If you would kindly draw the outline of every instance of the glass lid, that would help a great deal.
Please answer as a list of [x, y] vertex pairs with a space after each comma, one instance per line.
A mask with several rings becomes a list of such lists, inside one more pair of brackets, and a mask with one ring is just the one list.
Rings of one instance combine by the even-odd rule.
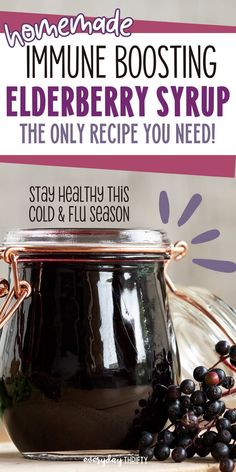
[[74, 228], [58, 229], [41, 229], [22, 229], [8, 232], [3, 243], [4, 247], [21, 247], [27, 250], [31, 249], [35, 251], [40, 248], [48, 251], [59, 248], [63, 251], [64, 247], [66, 252], [70, 247], [77, 251], [98, 253], [105, 252], [129, 254], [129, 253], [144, 254], [161, 254], [167, 256], [171, 252], [172, 246], [165, 232], [159, 230], [139, 229], [94, 229], [86, 228], [78, 229]]

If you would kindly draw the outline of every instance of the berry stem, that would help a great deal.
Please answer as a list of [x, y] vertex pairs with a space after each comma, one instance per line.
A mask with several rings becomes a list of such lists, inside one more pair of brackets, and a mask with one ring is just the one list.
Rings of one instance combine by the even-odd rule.
[[222, 397], [231, 395], [235, 393], [236, 393], [236, 387], [233, 388], [227, 391], [222, 394]]
[[229, 368], [233, 371], [236, 372], [236, 368], [229, 362], [228, 362], [226, 358], [222, 361], [228, 368]]
[[213, 369], [218, 366], [221, 362], [225, 364], [225, 360], [230, 357], [228, 356], [221, 356], [217, 362], [210, 367], [210, 369]]
[[227, 360], [229, 357], [229, 355], [225, 356], [221, 356], [219, 360], [213, 365], [209, 368], [212, 369], [213, 369], [218, 366], [221, 362], [225, 365], [230, 369], [235, 372], [236, 372], [236, 368]]
[[215, 424], [216, 420], [215, 422], [215, 419], [211, 421], [206, 424], [202, 427], [199, 428], [199, 432], [201, 432], [205, 430], [207, 431], [211, 429]]

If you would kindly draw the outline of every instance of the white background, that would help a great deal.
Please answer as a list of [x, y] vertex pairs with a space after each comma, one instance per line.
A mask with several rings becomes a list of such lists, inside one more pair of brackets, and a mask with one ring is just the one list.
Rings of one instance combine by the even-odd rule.
[[[1, 131], [1, 153], [6, 154], [130, 154], [224, 154], [235, 154], [234, 126], [236, 95], [236, 61], [231, 58], [236, 58], [236, 34], [167, 34], [134, 34], [129, 38], [119, 38], [109, 35], [109, 42], [106, 35], [71, 35], [63, 39], [50, 37], [32, 43], [37, 47], [40, 55], [45, 44], [54, 46], [56, 52], [59, 53], [61, 46], [71, 44], [72, 51], [76, 45], [82, 46], [86, 37], [86, 45], [88, 52], [90, 44], [106, 45], [104, 66], [102, 70], [106, 72], [106, 79], [87, 78], [63, 79], [59, 76], [60, 67], [52, 80], [43, 78], [44, 67], [39, 68], [39, 72], [36, 79], [26, 79], [26, 48], [17, 44], [14, 48], [9, 48], [4, 34], [1, 34], [0, 42], [1, 56], [2, 63], [8, 66], [1, 71], [0, 103], [4, 104], [0, 109]], [[47, 86], [66, 86], [74, 88], [78, 86], [86, 86], [90, 92], [91, 86], [112, 86], [118, 88], [122, 86], [128, 86], [135, 90], [135, 86], [149, 86], [146, 101], [146, 117], [138, 117], [138, 101], [135, 91], [132, 101], [134, 112], [134, 117], [105, 117], [105, 96], [102, 91], [101, 102], [97, 107], [102, 113], [102, 117], [92, 117], [90, 114], [84, 117], [69, 116], [65, 117], [60, 117], [60, 92], [54, 109], [59, 112], [59, 117], [48, 117], [46, 108], [44, 115], [37, 117], [6, 117], [6, 86], [26, 86], [26, 108], [31, 111], [32, 93], [30, 89], [34, 86], [41, 86], [47, 95]], [[181, 58], [178, 62], [179, 72], [179, 78], [173, 79], [173, 52], [169, 51], [163, 55], [170, 68], [170, 76], [165, 79], [160, 79], [157, 75], [150, 80], [143, 75], [136, 79], [132, 79], [128, 74], [124, 79], [115, 79], [115, 65], [114, 52], [116, 44], [123, 45], [128, 49], [133, 45], [138, 45], [142, 50], [150, 44], [157, 48], [161, 45], [191, 45], [193, 49], [200, 43], [203, 49], [209, 45], [213, 45], [217, 52], [208, 54], [208, 61], [217, 61], [216, 75], [212, 78], [190, 78], [182, 79], [181, 74]], [[202, 86], [215, 87], [215, 110], [213, 116], [205, 118], [201, 112], [201, 95], [198, 100], [200, 117], [186, 117], [186, 95], [184, 90], [181, 100], [181, 117], [174, 117], [174, 101], [169, 86], [184, 87], [193, 86], [198, 88], [199, 94]], [[90, 123], [116, 123], [137, 123], [139, 128], [137, 134], [138, 144], [131, 144], [129, 138], [125, 144], [110, 144], [107, 138], [107, 143], [101, 144], [91, 143], [89, 129]], [[215, 122], [215, 141], [206, 144], [200, 143], [176, 143], [175, 127], [177, 123], [206, 124], [210, 125]], [[45, 144], [34, 145], [22, 143], [22, 133], [19, 123], [45, 123]], [[142, 123], [161, 124], [170, 124], [170, 140], [168, 144], [162, 142], [146, 144], [146, 138]], [[50, 137], [50, 129], [54, 123], [59, 125], [72, 124], [74, 128], [73, 137], [77, 142], [72, 144], [66, 142], [54, 144]], [[170, 110], [168, 116], [162, 118], [157, 115], [157, 109], [162, 107], [156, 98], [156, 89], [161, 86], [169, 88], [169, 93], [164, 95]], [[217, 101], [216, 90], [218, 86], [223, 86], [228, 88], [230, 92], [230, 99], [223, 107], [223, 117], [217, 117]], [[83, 145], [79, 143], [76, 123], [85, 124], [85, 129]], [[20, 94], [17, 90], [16, 99], [12, 106], [12, 110], [20, 114]], [[157, 59], [157, 71], [163, 72], [161, 61]], [[117, 98], [117, 106], [119, 111], [119, 98]], [[192, 134], [189, 139], [193, 141]]]

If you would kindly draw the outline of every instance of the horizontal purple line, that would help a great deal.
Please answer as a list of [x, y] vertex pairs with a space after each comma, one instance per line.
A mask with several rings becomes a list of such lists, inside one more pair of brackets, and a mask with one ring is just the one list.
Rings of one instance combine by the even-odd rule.
[[138, 156], [132, 155], [108, 155], [104, 156], [92, 155], [83, 156], [69, 155], [28, 155], [24, 156], [20, 155], [0, 155], [0, 162], [7, 163], [56, 166], [116, 170], [150, 172], [207, 176], [222, 177], [234, 177], [235, 173], [235, 156], [199, 156], [195, 155], [187, 156], [166, 155], [162, 156], [145, 155]]
[[[130, 29], [131, 32], [136, 33], [236, 33], [236, 26], [210, 25], [186, 23], [172, 22], [146, 21], [142, 20], [135, 20], [133, 25]], [[63, 17], [67, 16], [73, 17], [73, 15], [58, 15], [42, 14], [19, 12], [5, 12], [0, 12], [0, 33], [4, 32], [4, 24], [7, 23], [11, 29], [19, 30], [24, 22], [25, 23], [34, 24], [40, 22], [43, 18], [47, 18], [49, 22], [55, 24]], [[85, 19], [94, 20], [90, 16]], [[78, 9], [78, 15], [80, 12], [78, 7]], [[77, 32], [81, 32], [79, 28]]]

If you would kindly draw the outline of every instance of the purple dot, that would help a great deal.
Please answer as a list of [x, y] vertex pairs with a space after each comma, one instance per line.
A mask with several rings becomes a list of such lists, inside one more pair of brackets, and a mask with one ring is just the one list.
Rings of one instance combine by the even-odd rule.
[[160, 191], [159, 202], [159, 209], [161, 220], [163, 224], [167, 224], [169, 220], [170, 211], [169, 202], [168, 196], [166, 191], [162, 191], [161, 193]]
[[220, 234], [219, 230], [215, 229], [213, 229], [202, 233], [193, 238], [191, 242], [193, 244], [200, 244], [211, 241], [218, 238], [220, 235]]

